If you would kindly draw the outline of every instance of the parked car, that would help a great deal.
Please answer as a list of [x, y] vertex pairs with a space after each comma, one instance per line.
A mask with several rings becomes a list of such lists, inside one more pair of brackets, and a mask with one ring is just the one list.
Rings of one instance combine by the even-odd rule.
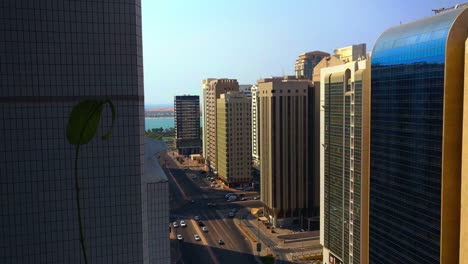
[[208, 232], [208, 228], [205, 226], [204, 226], [201, 228], [203, 232]]
[[233, 193], [229, 193], [225, 195], [226, 200], [229, 196], [234, 195], [236, 194]]
[[176, 228], [179, 226], [177, 222], [173, 222], [173, 227]]
[[180, 222], [180, 226], [183, 227], [187, 227], [187, 225], [184, 220], [181, 220]]
[[199, 221], [197, 222], [200, 227], [204, 227], [206, 225], [201, 221]]
[[245, 201], [249, 199], [247, 197], [243, 197], [239, 200], [241, 201]]
[[195, 234], [194, 237], [196, 241], [201, 241], [201, 239], [199, 235]]
[[183, 240], [183, 238], [181, 234], [178, 234], [177, 237], [178, 240], [181, 241]]
[[200, 218], [197, 214], [195, 217], [194, 215], [194, 220], [199, 221], [200, 219]]
[[256, 196], [255, 195], [254, 200], [259, 200], [260, 198], [260, 196]]
[[234, 217], [234, 212], [229, 212], [228, 216], [229, 214], [229, 217], [232, 217], [230, 218]]
[[223, 245], [226, 243], [221, 239], [219, 239], [218, 242], [219, 245]]

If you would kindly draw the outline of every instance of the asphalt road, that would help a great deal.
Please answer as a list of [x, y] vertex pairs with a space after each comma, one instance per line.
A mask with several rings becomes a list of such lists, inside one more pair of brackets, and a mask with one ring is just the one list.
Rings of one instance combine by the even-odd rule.
[[[171, 159], [166, 157], [167, 170], [177, 179], [178, 187], [169, 174], [171, 198], [171, 223], [177, 221], [180, 225], [180, 220], [185, 220], [188, 226], [184, 227], [173, 228], [174, 233], [183, 235], [183, 241], [179, 241], [179, 247], [181, 254], [181, 260], [177, 263], [214, 263], [241, 264], [257, 263], [253, 257], [250, 243], [241, 231], [235, 226], [239, 222], [238, 215], [234, 218], [229, 218], [228, 213], [234, 208], [239, 210], [245, 207], [256, 207], [261, 206], [261, 202], [252, 200], [230, 203], [226, 203], [224, 196], [229, 192], [222, 190], [218, 190], [210, 188], [207, 181], [200, 176], [199, 172], [180, 169]], [[201, 220], [208, 229], [208, 232], [202, 232], [201, 228], [194, 219], [195, 216], [199, 216]], [[245, 197], [252, 197], [256, 195], [255, 193], [245, 193]], [[194, 237], [195, 233], [201, 237], [201, 241], [196, 241]], [[208, 207], [207, 203], [216, 203], [217, 207]], [[223, 246], [218, 244], [219, 239], [223, 240], [225, 244]]]

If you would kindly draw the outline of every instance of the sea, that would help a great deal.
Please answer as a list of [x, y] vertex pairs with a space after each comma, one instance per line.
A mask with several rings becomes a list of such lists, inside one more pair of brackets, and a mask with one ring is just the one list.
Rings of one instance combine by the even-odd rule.
[[[169, 128], [173, 128], [174, 126], [174, 117], [164, 117], [162, 118], [145, 118], [145, 130], [156, 128], [160, 128], [162, 127], [164, 129]], [[202, 125], [202, 118], [200, 118], [200, 125]]]

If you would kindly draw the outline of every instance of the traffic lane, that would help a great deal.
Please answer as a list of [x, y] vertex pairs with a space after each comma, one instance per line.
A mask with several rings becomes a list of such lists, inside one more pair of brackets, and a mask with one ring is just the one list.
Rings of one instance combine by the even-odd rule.
[[198, 185], [197, 185], [192, 181], [188, 178], [184, 170], [177, 168], [170, 168], [170, 170], [172, 174], [176, 179], [179, 184], [185, 192], [190, 198], [197, 196], [198, 197], [201, 193], [202, 192]]
[[177, 234], [181, 234], [183, 237], [183, 241], [179, 241], [179, 246], [182, 257], [184, 263], [214, 263], [208, 251], [208, 247], [201, 242], [203, 241], [196, 241], [194, 237], [195, 233], [196, 234], [200, 235], [200, 233], [197, 229], [194, 223], [189, 219], [184, 219], [187, 224], [187, 227], [180, 227], [176, 228]]

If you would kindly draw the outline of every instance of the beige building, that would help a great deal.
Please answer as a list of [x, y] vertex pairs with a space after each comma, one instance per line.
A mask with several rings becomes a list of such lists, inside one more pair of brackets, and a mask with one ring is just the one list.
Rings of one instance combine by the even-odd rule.
[[330, 67], [321, 67], [320, 92], [320, 166], [320, 241], [323, 248], [324, 263], [333, 263], [329, 259], [336, 259], [346, 263], [368, 263], [368, 237], [369, 165], [369, 129], [370, 71], [366, 59]]
[[461, 209], [460, 232], [460, 263], [468, 263], [468, 37], [465, 42], [464, 83], [464, 98], [463, 113], [462, 152], [462, 157], [461, 194]]
[[240, 92], [236, 91], [232, 91], [221, 95], [217, 102], [217, 118], [216, 122], [217, 128], [217, 164], [216, 168], [219, 176], [225, 184], [231, 187], [233, 186], [246, 185], [251, 182], [251, 159], [252, 155], [251, 150], [251, 106], [250, 99]]
[[336, 49], [334, 51], [334, 56], [345, 62], [349, 62], [356, 61], [360, 59], [365, 59], [366, 57], [366, 45], [367, 44], [363, 43], [361, 44], [353, 45]]
[[217, 137], [216, 126], [217, 115], [216, 108], [216, 100], [219, 99], [221, 94], [231, 91], [239, 91], [239, 85], [236, 79], [230, 79], [224, 78], [222, 79], [208, 79], [202, 81], [203, 109], [203, 153], [208, 169], [212, 169], [216, 170], [217, 155], [216, 146], [216, 135]]
[[298, 59], [296, 60], [295, 65], [295, 72], [296, 78], [302, 78], [312, 80], [313, 70], [316, 64], [320, 62], [323, 58], [328, 56], [331, 55], [325, 52], [317, 51], [312, 51], [314, 52], [309, 52], [300, 54]]
[[259, 107], [258, 100], [259, 102], [258, 91], [258, 87], [257, 85], [253, 85], [251, 89], [251, 114], [252, 120], [251, 124], [252, 130], [252, 160], [255, 167], [258, 168], [260, 160], [259, 139]]
[[307, 217], [318, 217], [319, 207], [319, 175], [314, 173], [313, 162], [313, 155], [309, 153], [313, 141], [309, 139], [309, 134], [313, 127], [314, 115], [310, 113], [313, 108], [309, 107], [313, 100], [314, 89], [310, 80], [300, 79], [292, 77], [277, 77], [258, 80], [260, 127], [260, 146], [261, 198], [265, 205], [264, 212], [274, 226], [285, 226], [295, 222], [304, 224]]

